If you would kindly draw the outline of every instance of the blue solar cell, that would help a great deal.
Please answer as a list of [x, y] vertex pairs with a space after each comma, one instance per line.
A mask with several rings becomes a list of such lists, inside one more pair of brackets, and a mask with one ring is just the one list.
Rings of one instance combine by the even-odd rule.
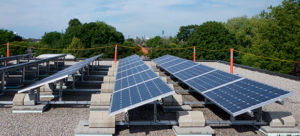
[[134, 86], [129, 89], [130, 91], [130, 96], [132, 104], [136, 104], [142, 101], [142, 99], [139, 93], [137, 86]]
[[139, 66], [125, 70], [121, 71], [123, 72], [118, 72], [116, 76], [116, 80], [117, 80], [133, 75], [138, 73], [141, 72], [148, 70], [151, 70], [146, 66], [148, 65], [144, 64]]
[[156, 64], [161, 65], [168, 62], [179, 58], [175, 57], [170, 57], [168, 58], [163, 60], [156, 63]]
[[174, 75], [181, 80], [187, 80], [189, 79], [197, 76], [208, 72], [213, 70], [213, 68], [210, 68], [205, 66], [205, 67], [202, 65], [196, 65], [198, 66], [190, 67], [190, 68], [183, 71], [179, 72], [175, 74]]
[[163, 56], [152, 60], [153, 62], [158, 63], [161, 61], [165, 60], [169, 57], [174, 57], [170, 55], [165, 55]]
[[190, 61], [186, 61], [182, 63], [181, 64], [166, 68], [166, 70], [170, 72], [170, 73], [174, 73], [178, 71], [183, 70], [190, 67], [197, 65], [198, 64], [193, 63], [195, 62]]
[[[133, 63], [131, 59], [127, 58], [120, 63], [119, 64], [118, 71], [116, 77], [115, 86], [112, 100], [110, 110], [110, 114], [116, 114], [125, 110], [125, 108], [128, 110], [136, 107], [156, 100], [160, 97], [165, 97], [170, 95], [175, 92], [165, 83], [142, 61]], [[133, 56], [129, 58], [134, 58]], [[124, 66], [120, 66], [120, 64], [123, 65]]]
[[116, 81], [114, 86], [114, 90], [120, 90], [121, 88], [121, 80], [117, 81]]
[[111, 112], [112, 111], [116, 111], [121, 108], [122, 108], [122, 105], [121, 100], [122, 100], [120, 95], [121, 93], [122, 92], [117, 92], [112, 95], [112, 99], [110, 107]]
[[279, 97], [283, 95], [286, 95], [290, 92], [280, 89], [276, 88], [266, 85], [253, 81], [246, 79], [242, 80], [234, 83], [208, 92], [203, 94], [205, 95], [205, 96], [222, 107], [223, 109], [228, 111], [234, 114], [237, 112], [263, 103]]
[[144, 83], [142, 84], [137, 85], [138, 88], [140, 93], [141, 97], [143, 100], [144, 101], [151, 98], [151, 93], [150, 95], [149, 91]]
[[162, 79], [158, 78], [156, 79], [153, 80], [153, 81], [160, 90], [161, 93], [167, 93], [171, 91], [172, 91], [169, 86], [162, 81]]
[[178, 64], [179, 61], [173, 61], [178, 57], [170, 56], [165, 59], [159, 63], [154, 62], [159, 66], [185, 83], [206, 97], [211, 100], [230, 114], [236, 116], [251, 110], [261, 107], [269, 102], [273, 102], [281, 98], [287, 97], [290, 93], [290, 92], [280, 89], [263, 84], [250, 80], [242, 78], [238, 76], [221, 71], [196, 63], [192, 64], [191, 61], [186, 62]]
[[186, 81], [187, 84], [196, 90], [200, 92], [206, 91], [206, 90], [214, 88], [227, 83], [231, 82], [240, 78], [242, 78], [231, 74], [230, 74], [218, 70], [211, 72], [201, 76], [194, 78], [190, 80]]
[[161, 65], [159, 66], [165, 69], [166, 68], [171, 67], [179, 63], [181, 63], [186, 60], [179, 58], [177, 58], [171, 61], [167, 61], [169, 62], [164, 63]]
[[135, 74], [137, 75], [134, 75], [134, 78], [137, 83], [143, 82], [143, 80], [139, 74]]

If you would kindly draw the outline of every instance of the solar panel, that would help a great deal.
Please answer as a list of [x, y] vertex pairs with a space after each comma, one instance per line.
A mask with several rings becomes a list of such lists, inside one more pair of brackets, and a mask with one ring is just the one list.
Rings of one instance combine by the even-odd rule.
[[[179, 57], [168, 55], [168, 57], [164, 57], [164, 63], [156, 64], [186, 84], [223, 109], [231, 115], [236, 116], [260, 107], [267, 104], [287, 97], [291, 95], [291, 93], [287, 91], [273, 87], [235, 75], [231, 74], [206, 66], [189, 61], [180, 60], [183, 62], [177, 61]], [[159, 58], [156, 60], [160, 60]]]
[[28, 56], [32, 56], [36, 53], [28, 53], [30, 54], [26, 54], [16, 55], [8, 57], [4, 57], [0, 58], [0, 63], [1, 61], [14, 60], [19, 58], [30, 57]]
[[179, 58], [175, 57], [172, 57], [174, 56], [168, 55], [170, 56], [157, 62], [156, 63], [156, 64], [161, 65], [165, 63], [169, 63], [168, 62]]
[[118, 72], [116, 76], [116, 80], [118, 80], [118, 79], [126, 77], [132, 75], [136, 73], [146, 71], [144, 70], [149, 70], [149, 67], [145, 64], [141, 64], [143, 65], [139, 65], [135, 67], [130, 68], [126, 70], [124, 70], [120, 72]]
[[38, 81], [31, 85], [25, 88], [18, 91], [18, 93], [20, 93], [28, 91], [32, 89], [34, 89], [43, 85], [50, 83], [66, 78], [70, 75], [71, 75], [85, 66], [92, 62], [96, 59], [102, 56], [102, 54], [95, 56], [87, 59], [83, 61], [76, 63], [76, 64], [69, 67], [54, 74], [39, 81]]
[[128, 111], [129, 110], [160, 99], [171, 95], [175, 92], [166, 84], [159, 78], [155, 78], [155, 79], [127, 88], [121, 91], [114, 92], [112, 98], [110, 109], [110, 115], [114, 115], [119, 113]]
[[169, 57], [173, 57], [170, 55], [164, 55], [164, 56], [157, 58], [153, 60], [152, 61], [156, 63], [157, 63], [166, 59]]
[[218, 105], [223, 109], [228, 112], [232, 113], [233, 117], [252, 110], [260, 107], [269, 103], [274, 102], [274, 99], [282, 98], [283, 97], [287, 97], [290, 95], [287, 91], [266, 85], [247, 79], [244, 79], [239, 81], [217, 89], [204, 93], [204, 97], [205, 96], [212, 101]]
[[[119, 63], [118, 70], [115, 83], [110, 109], [110, 115], [114, 115], [119, 113], [124, 112], [137, 107], [160, 99], [173, 94], [175, 92], [164, 82], [163, 82], [161, 78], [156, 74], [141, 60], [137, 60], [133, 57], [129, 57], [125, 58], [126, 62], [122, 60], [122, 63]], [[132, 62], [133, 59], [136, 62]], [[123, 65], [124, 66], [120, 66], [120, 64]]]
[[10, 71], [22, 68], [26, 66], [30, 66], [45, 62], [52, 60], [53, 60], [57, 59], [61, 57], [65, 57], [67, 55], [65, 54], [61, 54], [63, 55], [59, 55], [47, 58], [37, 60], [29, 62], [17, 64], [9, 66], [3, 67], [0, 68], [0, 72], [5, 71]]
[[160, 65], [161, 67], [167, 69], [169, 67], [171, 67], [182, 63], [186, 60], [179, 58], [177, 58], [170, 61], [167, 61], [167, 62]]

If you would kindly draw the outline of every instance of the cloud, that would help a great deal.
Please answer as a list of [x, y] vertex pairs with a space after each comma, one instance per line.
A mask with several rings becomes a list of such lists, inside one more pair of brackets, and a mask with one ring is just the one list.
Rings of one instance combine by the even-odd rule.
[[191, 24], [200, 24], [206, 21], [214, 20], [219, 21], [225, 21], [230, 18], [244, 15], [251, 16], [260, 13], [260, 11], [271, 5], [275, 6], [281, 3], [279, 0], [270, 1], [266, 0], [238, 0], [240, 1], [232, 0], [150, 0], [152, 1], [144, 0], [90, 0], [86, 1], [74, 0], [53, 0], [49, 1], [33, 0], [26, 0], [22, 1], [12, 0], [2, 0], [0, 11], [0, 28], [12, 30], [17, 32], [22, 36], [40, 38], [45, 32], [54, 31], [62, 31], [67, 27], [68, 21], [72, 18], [77, 18], [82, 22], [103, 21], [115, 27], [127, 37], [129, 35], [130, 37], [141, 36], [145, 35], [150, 36], [160, 35], [163, 29], [165, 31], [165, 35], [175, 36], [180, 26]]

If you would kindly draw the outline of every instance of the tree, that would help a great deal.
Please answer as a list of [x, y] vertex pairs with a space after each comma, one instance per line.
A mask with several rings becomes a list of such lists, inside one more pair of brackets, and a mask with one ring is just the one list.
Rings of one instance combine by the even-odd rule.
[[75, 37], [81, 37], [81, 33], [82, 25], [80, 21], [78, 19], [74, 18], [75, 19], [71, 19], [69, 22], [68, 28], [67, 28], [65, 33], [64, 38], [63, 44], [69, 45], [72, 41], [74, 36]]
[[0, 44], [4, 44], [8, 42], [12, 42], [16, 40], [15, 39], [16, 35], [11, 31], [0, 29]]
[[241, 17], [238, 17], [230, 19], [225, 23], [225, 26], [230, 32], [231, 33], [235, 35], [237, 45], [244, 48], [251, 47], [252, 44], [254, 39], [257, 35], [259, 30], [263, 25], [264, 19], [261, 18], [257, 16], [251, 17], [250, 19], [245, 16]]
[[148, 40], [146, 42], [147, 47], [151, 47], [156, 48], [157, 47], [161, 47], [161, 48], [165, 46], [163, 43], [163, 39], [159, 36], [155, 36], [155, 37]]
[[189, 25], [187, 26], [181, 26], [179, 30], [179, 32], [178, 32], [176, 37], [177, 37], [179, 41], [183, 41], [186, 42], [189, 38], [190, 36], [195, 30], [198, 26], [199, 25]]
[[[259, 33], [253, 42], [251, 49], [256, 55], [265, 56], [272, 58], [280, 58], [284, 60], [298, 60], [299, 62], [300, 56], [300, 2], [295, 0], [284, 0], [281, 5], [274, 7], [269, 7], [270, 12], [263, 11], [260, 15], [264, 21], [263, 26], [259, 28]], [[242, 58], [242, 63], [249, 64], [259, 68], [275, 71], [283, 73], [291, 74], [294, 67], [294, 63], [289, 63], [278, 61], [264, 59], [258, 58], [254, 56], [248, 55], [243, 55]]]
[[75, 37], [74, 36], [70, 45], [69, 45], [65, 52], [70, 53], [75, 56], [78, 57], [83, 57], [83, 55], [84, 55], [82, 50], [73, 50], [76, 49], [83, 49], [84, 47], [82, 43], [79, 38]]
[[[192, 34], [188, 40], [188, 45], [191, 46], [195, 46], [202, 49], [205, 49], [205, 51], [202, 50], [198, 51], [197, 55], [198, 59], [200, 57], [205, 59], [214, 60], [229, 60], [229, 53], [228, 55], [229, 49], [230, 48], [236, 48], [234, 35], [229, 32], [222, 23], [212, 21], [214, 22], [206, 22], [199, 26]], [[224, 49], [228, 49], [228, 51], [228, 52], [220, 51], [218, 52], [210, 52], [207, 50], [222, 50]]]
[[45, 33], [41, 40], [42, 45], [43, 44], [47, 44], [49, 48], [61, 48], [61, 50], [64, 46], [61, 43], [62, 37], [63, 35], [61, 33], [57, 32], [48, 32], [50, 33]]

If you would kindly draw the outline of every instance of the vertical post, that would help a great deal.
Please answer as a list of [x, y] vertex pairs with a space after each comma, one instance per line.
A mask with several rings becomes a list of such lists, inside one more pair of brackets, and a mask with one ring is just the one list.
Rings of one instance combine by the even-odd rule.
[[196, 49], [194, 45], [194, 51], [193, 56], [194, 60], [193, 58], [194, 62], [196, 62]]
[[230, 73], [233, 74], [233, 50], [235, 49], [231, 48], [230, 51]]
[[60, 84], [59, 95], [59, 101], [62, 101], [62, 91], [63, 81], [61, 79], [59, 86]]
[[2, 72], [1, 85], [1, 90], [3, 91], [5, 88], [5, 72], [3, 70]]
[[262, 122], [262, 107], [261, 107], [257, 109], [256, 118], [257, 122]]
[[46, 63], [46, 71], [47, 73], [45, 74], [49, 74], [50, 70], [50, 65], [48, 60]]
[[83, 77], [84, 71], [82, 67], [81, 74], [81, 81], [83, 81]]
[[115, 58], [114, 59], [116, 65], [117, 55], [117, 43], [115, 46]]
[[[8, 41], [7, 44], [7, 57], [11, 56], [10, 55], [9, 46], [10, 45]], [[8, 62], [9, 64], [9, 61]]]
[[25, 65], [22, 70], [22, 83], [24, 83], [25, 79], [25, 68], [26, 70]]
[[62, 70], [65, 66], [65, 57], [63, 57]]
[[55, 68], [57, 71], [58, 69], [58, 67], [59, 59], [55, 60], [54, 59], [54, 64], [56, 61]]
[[73, 73], [72, 76], [73, 80], [72, 85], [72, 89], [75, 89], [75, 75]]
[[37, 89], [36, 102], [39, 103], [40, 101], [40, 87], [37, 88]]
[[39, 64], [37, 64], [36, 69], [37, 69], [37, 73], [36, 73], [38, 78], [39, 74]]
[[157, 121], [157, 101], [154, 101], [154, 107], [153, 120], [155, 124]]

